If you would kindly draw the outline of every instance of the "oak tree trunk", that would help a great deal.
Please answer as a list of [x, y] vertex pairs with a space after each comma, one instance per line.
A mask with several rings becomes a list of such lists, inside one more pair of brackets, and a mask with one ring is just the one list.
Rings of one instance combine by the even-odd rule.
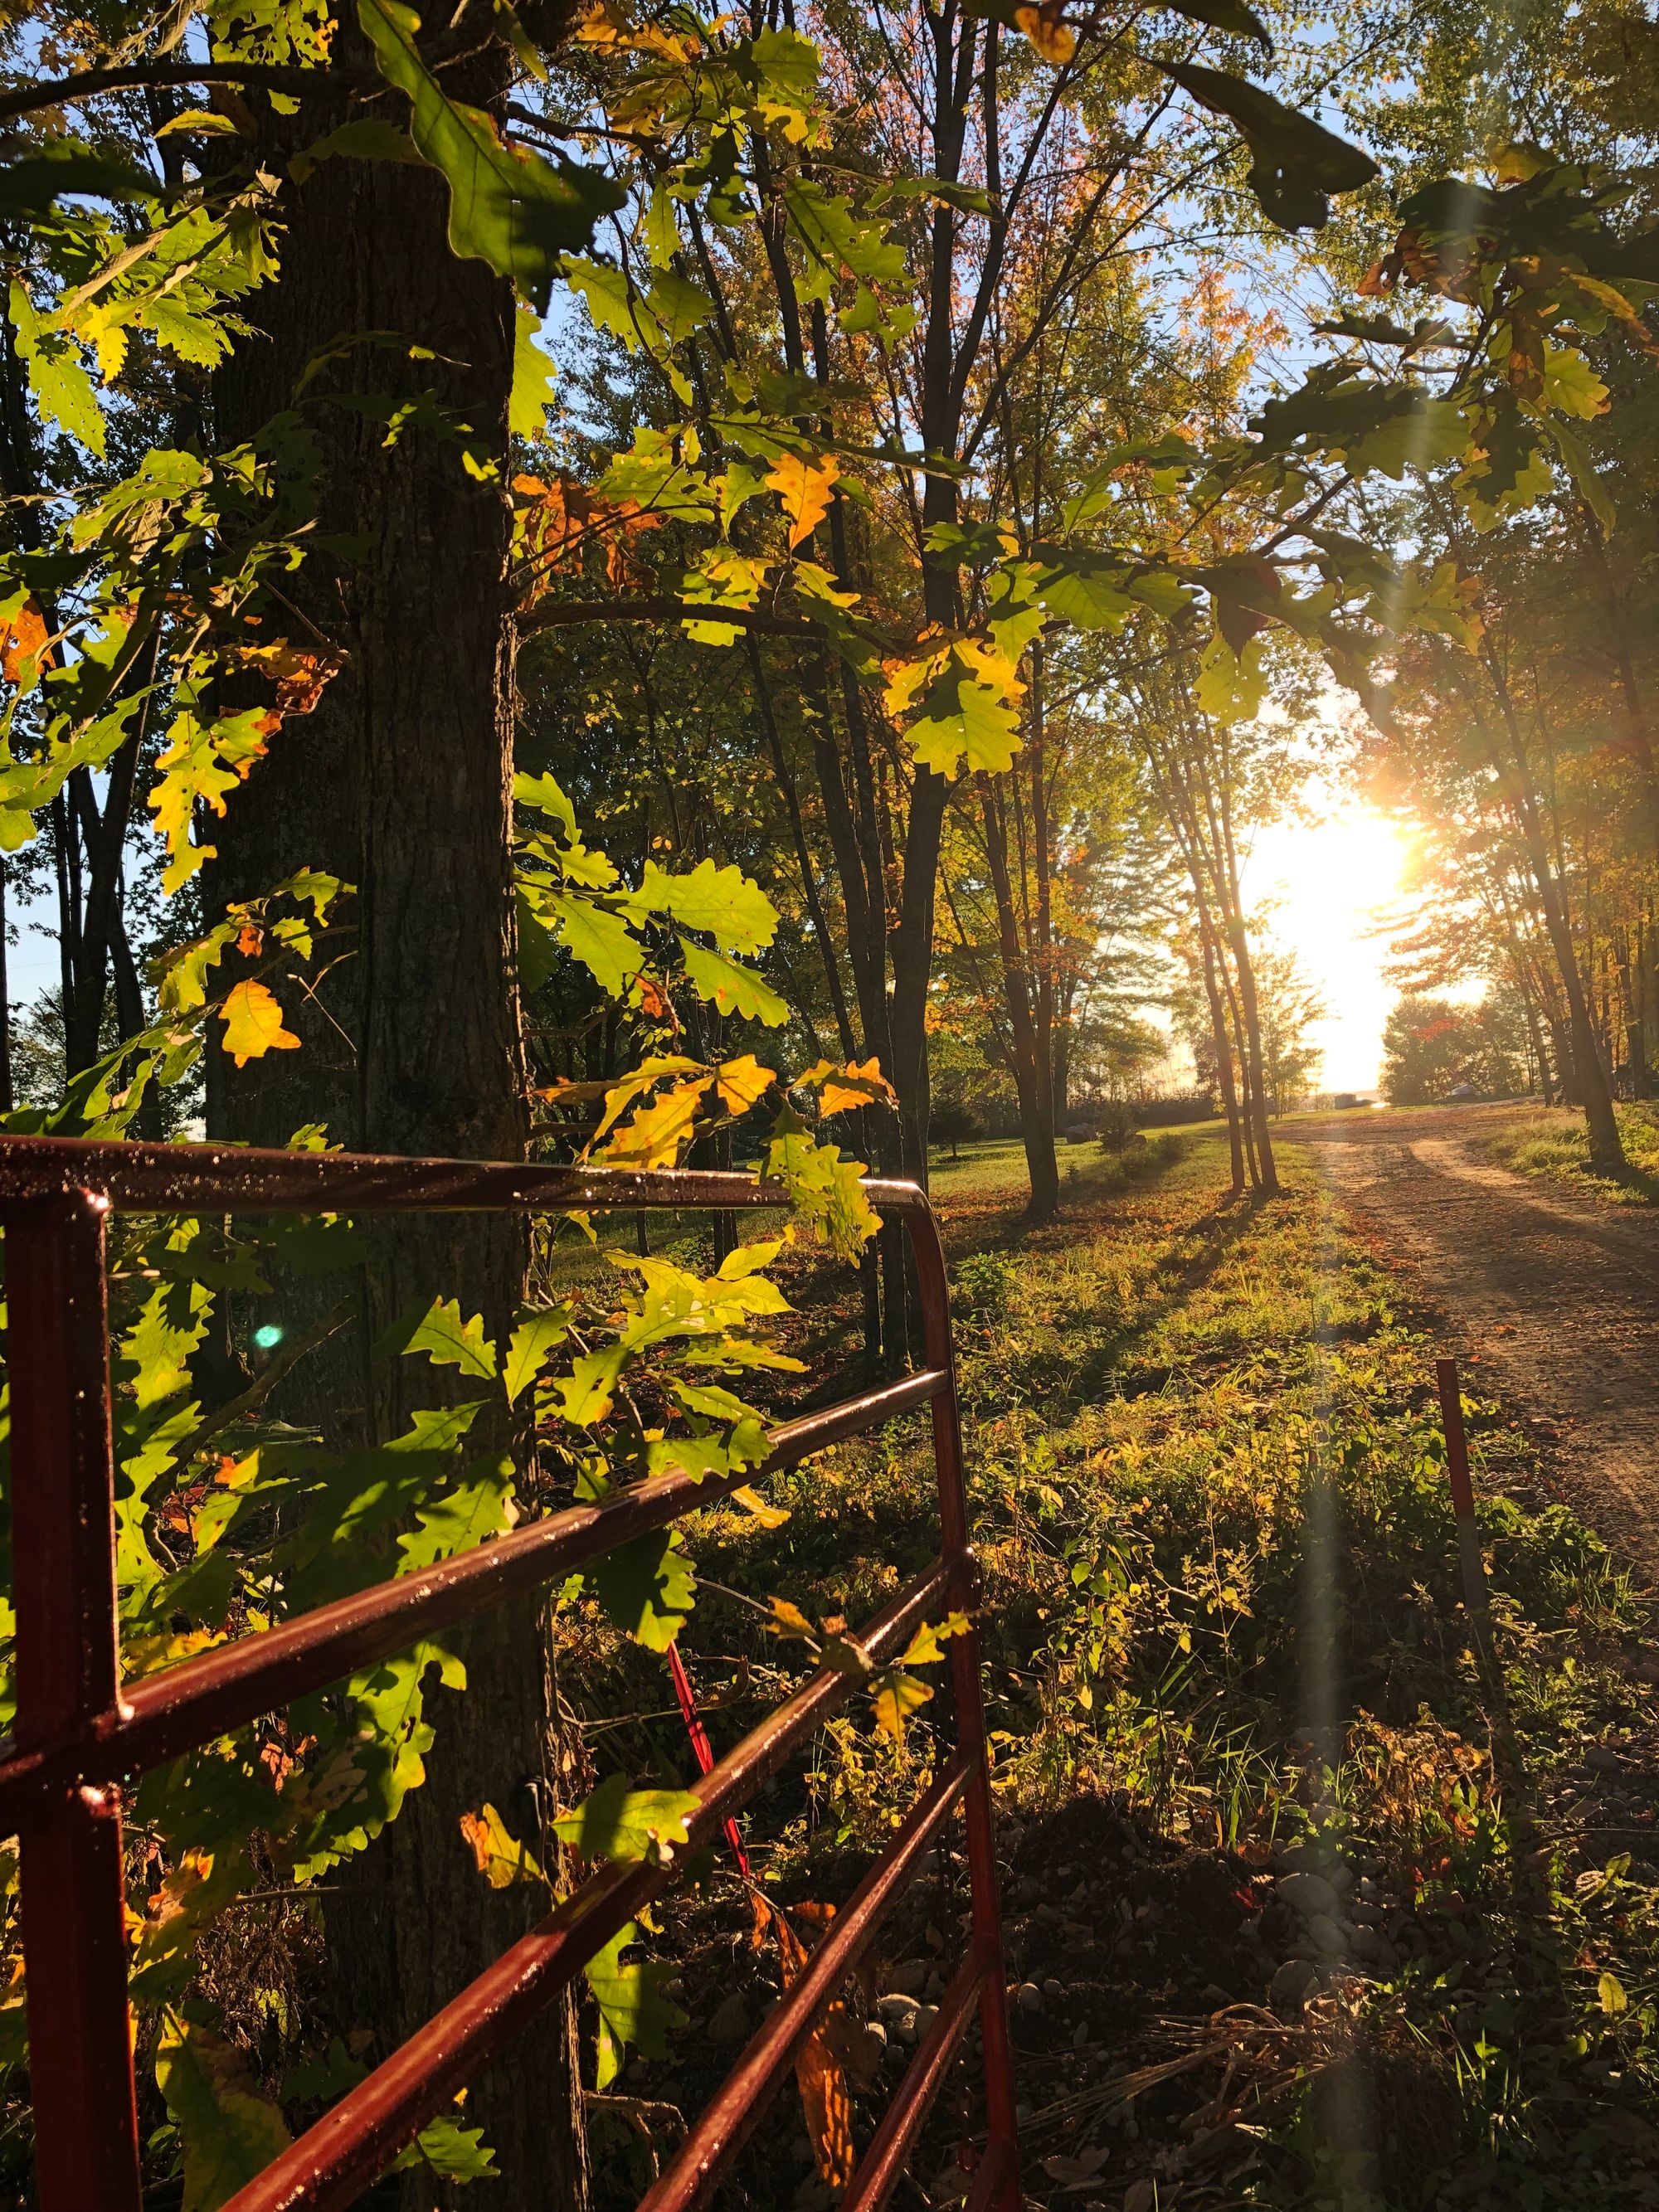
[[[506, 589], [510, 516], [501, 485], [463, 466], [460, 435], [505, 463], [514, 317], [510, 289], [482, 263], [450, 253], [446, 184], [425, 167], [335, 158], [285, 194], [281, 279], [247, 303], [254, 327], [216, 379], [217, 442], [250, 439], [303, 394], [303, 423], [316, 441], [318, 528], [301, 571], [281, 582], [295, 615], [269, 605], [260, 639], [326, 637], [349, 656], [313, 714], [289, 721], [215, 830], [210, 895], [220, 902], [259, 895], [295, 868], [316, 866], [355, 884], [349, 940], [308, 1003], [283, 1002], [303, 1050], [270, 1054], [239, 1073], [216, 1053], [209, 1109], [215, 1135], [282, 1144], [301, 1122], [325, 1121], [331, 1141], [392, 1153], [521, 1158], [528, 1134], [510, 879], [513, 669]], [[427, 1715], [437, 1729], [424, 1783], [367, 1856], [348, 1864], [327, 1917], [345, 2026], [371, 2026], [382, 2056], [492, 1961], [535, 1916], [532, 1891], [488, 1889], [460, 1833], [459, 1817], [489, 1799], [521, 1833], [550, 1803], [559, 1744], [545, 1608], [533, 1602], [490, 1613], [455, 1642], [471, 1677], [464, 1695], [428, 1685]], [[451, 1214], [375, 1225], [363, 1336], [328, 1370], [332, 1427], [382, 1439], [406, 1425], [398, 1366], [370, 1370], [363, 1344], [386, 1319], [445, 1295], [499, 1338], [524, 1296], [526, 1227], [513, 1218]], [[469, 2212], [572, 2212], [586, 2201], [571, 2008], [558, 2004], [478, 2078], [465, 2110], [495, 2149], [502, 2179], [465, 2191]], [[486, 106], [506, 88], [501, 50], [486, 46], [449, 84], [457, 95]], [[289, 145], [307, 143], [342, 118], [323, 106], [264, 125]], [[361, 58], [362, 40], [344, 17], [336, 25], [336, 58]], [[446, 2201], [416, 2174], [405, 2203]], [[438, 1395], [436, 1369], [421, 1376], [422, 1401]]]

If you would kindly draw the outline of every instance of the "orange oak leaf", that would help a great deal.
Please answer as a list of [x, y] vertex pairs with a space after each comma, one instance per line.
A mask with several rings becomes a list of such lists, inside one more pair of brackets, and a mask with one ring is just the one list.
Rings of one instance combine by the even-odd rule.
[[791, 551], [811, 536], [828, 512], [835, 484], [840, 473], [840, 464], [833, 454], [815, 463], [786, 451], [766, 477], [765, 482], [780, 494], [790, 526], [788, 541]]
[[0, 673], [11, 684], [21, 682], [22, 660], [40, 655], [47, 641], [48, 632], [40, 608], [32, 596], [10, 617], [0, 617]]

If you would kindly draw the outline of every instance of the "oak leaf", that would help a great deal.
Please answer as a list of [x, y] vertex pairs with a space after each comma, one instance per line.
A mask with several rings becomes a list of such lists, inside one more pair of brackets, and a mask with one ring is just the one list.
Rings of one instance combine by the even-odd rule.
[[613, 1166], [624, 1164], [647, 1170], [678, 1164], [682, 1147], [694, 1136], [699, 1109], [708, 1087], [706, 1075], [662, 1092], [614, 1132], [601, 1153], [594, 1154]]
[[[837, 2055], [837, 2046], [846, 2041], [848, 2021], [845, 2003], [837, 1997], [829, 2004], [797, 2056], [796, 2074], [806, 2129], [819, 2176], [830, 2188], [843, 2189], [851, 2182], [855, 2162], [852, 2098], [846, 2071]], [[756, 1895], [752, 1942], [757, 1948], [769, 1930], [776, 1941], [784, 1990], [791, 1986], [808, 1962], [808, 1952], [780, 1910]], [[807, 1905], [797, 1910], [817, 1919], [820, 1909]], [[831, 1907], [823, 1914], [824, 1925], [834, 1914]]]
[[460, 1833], [472, 1853], [478, 1871], [485, 1875], [491, 1888], [499, 1890], [528, 1881], [545, 1881], [545, 1876], [537, 1859], [525, 1845], [512, 1837], [493, 1804], [485, 1802], [478, 1814], [465, 1811], [459, 1817]]
[[169, 2008], [164, 2014], [155, 2061], [156, 2078], [170, 2113], [179, 2124], [184, 2144], [183, 2212], [210, 2212], [258, 2175], [292, 2140], [280, 2108], [259, 2089], [245, 2057], [222, 2037]]
[[911, 1713], [934, 1697], [932, 1687], [900, 1667], [884, 1670], [877, 1679], [872, 1695], [872, 1713], [878, 1730], [896, 1742], [902, 1743], [906, 1721]]
[[234, 986], [221, 1009], [224, 1027], [223, 1047], [239, 1067], [273, 1049], [299, 1048], [301, 1039], [285, 1029], [280, 1003], [264, 984], [246, 979]]
[[239, 647], [235, 658], [243, 665], [270, 678], [276, 685], [274, 710], [278, 718], [308, 714], [315, 708], [327, 684], [344, 664], [345, 653], [333, 647], [295, 647], [283, 637], [263, 645]]
[[721, 1103], [732, 1113], [742, 1113], [754, 1105], [776, 1079], [775, 1071], [761, 1064], [751, 1054], [720, 1063], [715, 1071], [718, 1096]]
[[631, 1790], [624, 1775], [614, 1772], [573, 1811], [557, 1817], [553, 1824], [560, 1838], [589, 1862], [606, 1860], [629, 1863], [665, 1863], [688, 1843], [688, 1821], [700, 1810], [700, 1801], [690, 1792], [677, 1790]]
[[790, 527], [788, 542], [791, 551], [811, 535], [827, 514], [841, 465], [833, 455], [814, 464], [794, 453], [784, 453], [767, 475], [766, 483], [780, 494]]
[[881, 1073], [878, 1058], [872, 1055], [865, 1064], [849, 1060], [843, 1070], [828, 1060], [818, 1061], [799, 1079], [799, 1085], [819, 1090], [819, 1111], [826, 1116], [872, 1104], [896, 1110], [899, 1101], [892, 1086]]
[[1059, 67], [1071, 61], [1076, 47], [1076, 32], [1065, 20], [1059, 0], [1044, 0], [1041, 6], [1020, 5], [1015, 9], [1014, 21], [1044, 59]]
[[26, 659], [36, 659], [45, 647], [49, 634], [40, 608], [32, 595], [10, 616], [0, 616], [0, 672], [9, 684], [21, 683], [21, 664]]

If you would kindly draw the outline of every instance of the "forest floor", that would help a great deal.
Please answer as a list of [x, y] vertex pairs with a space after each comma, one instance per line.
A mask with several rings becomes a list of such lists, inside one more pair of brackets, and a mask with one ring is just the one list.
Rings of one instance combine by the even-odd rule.
[[[1026, 1226], [1018, 1147], [981, 1146], [936, 1175], [953, 1277], [975, 1536], [985, 1577], [985, 1692], [994, 1752], [1026, 2204], [1057, 2212], [1383, 2211], [1568, 2212], [1659, 2206], [1659, 1717], [1652, 1604], [1557, 1491], [1556, 1438], [1498, 1395], [1496, 1365], [1473, 1368], [1464, 1391], [1496, 1626], [1497, 1673], [1482, 1674], [1462, 1610], [1432, 1369], [1446, 1327], [1392, 1244], [1331, 1185], [1386, 1154], [1303, 1147], [1286, 1130], [1285, 1196], [1267, 1204], [1228, 1198], [1224, 1146], [1207, 1137], [1158, 1137], [1121, 1159], [1068, 1147], [1061, 1220]], [[830, 1453], [768, 1486], [781, 1528], [712, 1508], [691, 1540], [706, 1595], [682, 1640], [719, 1751], [794, 1678], [788, 1648], [718, 1593], [784, 1594], [813, 1618], [864, 1619], [932, 1553], [931, 1457], [920, 1423]], [[776, 1966], [725, 1857], [664, 1911], [652, 1942], [690, 2022], [659, 2059], [632, 2058], [593, 2129], [600, 2212], [633, 2203], [682, 2114], [697, 2111], [776, 1995]], [[756, 1881], [810, 1940], [938, 1762], [933, 1705], [892, 1744], [851, 1714], [825, 1729], [807, 1771], [768, 1786], [747, 1838]], [[848, 1996], [839, 2032], [862, 2142], [948, 1978], [967, 1901], [953, 1845], [902, 1903]], [[684, 1774], [687, 1751], [651, 1655], [616, 1640], [584, 1601], [570, 1618], [563, 1678], [591, 1715], [595, 1770], [667, 1781]], [[754, 2212], [830, 2212], [798, 2103], [782, 2099], [765, 2118], [720, 2199]], [[897, 2202], [908, 2212], [960, 2203], [979, 2125], [972, 2056], [938, 2106]], [[794, 1344], [827, 1388], [838, 1355], [833, 1272], [803, 1255], [793, 1261]]]
[[1380, 1255], [1405, 1270], [1442, 1316], [1446, 1350], [1455, 1352], [1532, 1425], [1561, 1494], [1650, 1583], [1659, 1585], [1659, 1211], [1642, 1203], [1641, 1184], [1615, 1199], [1577, 1175], [1523, 1175], [1499, 1161], [1537, 1159], [1543, 1174], [1573, 1158], [1567, 1146], [1581, 1116], [1491, 1106], [1403, 1113], [1374, 1111], [1296, 1121], [1292, 1129]]

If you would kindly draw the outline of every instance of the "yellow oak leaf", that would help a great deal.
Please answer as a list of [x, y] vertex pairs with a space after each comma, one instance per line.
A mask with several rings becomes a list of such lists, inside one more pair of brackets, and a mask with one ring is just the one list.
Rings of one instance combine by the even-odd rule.
[[626, 1165], [645, 1170], [677, 1166], [683, 1146], [692, 1137], [700, 1105], [708, 1087], [707, 1073], [700, 1073], [697, 1079], [664, 1091], [612, 1134], [607, 1145], [592, 1157], [608, 1165]]
[[301, 1039], [285, 1029], [281, 1006], [269, 988], [255, 980], [240, 981], [228, 995], [221, 1012], [224, 1024], [223, 1049], [231, 1054], [239, 1067], [273, 1049], [299, 1048]]
[[1018, 28], [1024, 33], [1044, 59], [1060, 67], [1071, 60], [1076, 47], [1076, 31], [1064, 21], [1060, 6], [1053, 0], [1043, 0], [1042, 6], [1021, 5], [1016, 9], [1014, 20]]
[[461, 1836], [471, 1851], [478, 1871], [485, 1875], [491, 1888], [498, 1890], [531, 1881], [544, 1881], [546, 1878], [538, 1861], [526, 1847], [512, 1837], [494, 1805], [486, 1802], [478, 1814], [464, 1811], [459, 1819]]
[[931, 1686], [897, 1667], [883, 1671], [876, 1679], [871, 1698], [876, 1728], [895, 1742], [902, 1742], [908, 1717], [923, 1704], [931, 1701], [934, 1694]]
[[775, 1596], [769, 1600], [772, 1630], [783, 1637], [812, 1640], [815, 1633], [810, 1620], [792, 1601]]
[[730, 1112], [742, 1113], [756, 1103], [776, 1079], [773, 1070], [760, 1064], [751, 1054], [720, 1063], [715, 1071], [720, 1101]]
[[843, 1071], [827, 1060], [818, 1062], [800, 1079], [803, 1085], [819, 1088], [819, 1111], [826, 1116], [872, 1104], [896, 1109], [898, 1103], [896, 1092], [881, 1072], [878, 1059], [872, 1055], [865, 1064], [849, 1061]]

